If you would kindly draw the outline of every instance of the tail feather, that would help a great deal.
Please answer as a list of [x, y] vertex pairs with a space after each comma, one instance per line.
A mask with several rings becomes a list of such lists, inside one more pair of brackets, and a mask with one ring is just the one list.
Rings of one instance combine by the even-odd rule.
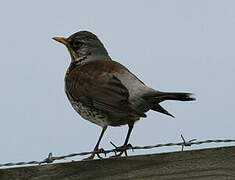
[[186, 101], [194, 101], [195, 99], [195, 98], [191, 96], [194, 94], [190, 93], [178, 93], [172, 92], [174, 93], [170, 92], [159, 92], [159, 94], [158, 92], [154, 98], [160, 102], [167, 100], [171, 100]]
[[171, 114], [161, 106], [160, 105], [159, 103], [166, 100], [170, 100], [187, 101], [194, 101], [195, 99], [195, 98], [191, 96], [194, 94], [188, 93], [178, 93], [172, 92], [174, 93], [168, 92], [159, 92], [159, 91], [155, 94], [154, 99], [155, 99], [154, 101], [154, 105], [151, 109], [158, 112], [168, 115], [172, 117], [175, 117]]
[[161, 106], [159, 105], [161, 104], [156, 104], [155, 106], [151, 108], [152, 110], [165, 114], [170, 116], [174, 118], [175, 117], [171, 114]]

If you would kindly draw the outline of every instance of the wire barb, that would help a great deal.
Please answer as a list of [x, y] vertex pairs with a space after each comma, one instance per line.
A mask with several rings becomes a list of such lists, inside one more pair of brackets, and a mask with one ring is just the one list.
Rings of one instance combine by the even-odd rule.
[[183, 141], [182, 146], [181, 152], [182, 151], [183, 151], [185, 146], [191, 146], [193, 141], [196, 141], [198, 139], [193, 139], [188, 141], [187, 142], [181, 133], [181, 137]]
[[53, 152], [49, 153], [48, 157], [42, 161], [37, 164], [41, 165], [43, 163], [47, 163], [47, 164], [55, 162], [53, 161], [57, 159], [52, 157], [52, 153]]
[[[196, 139], [192, 139], [188, 141], [186, 141], [182, 134], [181, 137], [183, 142], [175, 143], [159, 144], [155, 145], [143, 146], [133, 146], [130, 144], [124, 147], [119, 147], [114, 144], [115, 143], [110, 142], [114, 147], [114, 149], [106, 150], [101, 149], [99, 152], [94, 152], [97, 154], [103, 153], [105, 156], [110, 153], [115, 153], [116, 156], [117, 152], [125, 150], [129, 150], [131, 149], [132, 151], [137, 150], [141, 150], [157, 148], [162, 147], [177, 146], [181, 146], [181, 151], [183, 151], [186, 146], [198, 145], [212, 143], [233, 143], [235, 142], [235, 138], [234, 140], [227, 139], [219, 140], [221, 139], [215, 140], [210, 140], [200, 141], [196, 141]], [[95, 153], [92, 151], [93, 152], [88, 152], [74, 153], [62, 156], [57, 157], [53, 157], [52, 154], [53, 153], [49, 153], [48, 157], [42, 161], [34, 161], [24, 162], [10, 163], [0, 164], [0, 167], [25, 165], [29, 165], [38, 164], [40, 165], [44, 163], [52, 163], [56, 160], [61, 160], [67, 158], [78, 156], [83, 156]]]

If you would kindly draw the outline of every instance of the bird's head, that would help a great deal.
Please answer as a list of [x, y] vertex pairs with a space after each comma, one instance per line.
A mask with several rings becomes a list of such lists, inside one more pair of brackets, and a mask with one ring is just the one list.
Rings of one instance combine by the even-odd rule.
[[61, 37], [53, 37], [53, 39], [65, 45], [67, 48], [71, 56], [72, 61], [84, 61], [84, 58], [86, 61], [103, 59], [108, 59], [110, 58], [107, 51], [102, 43], [97, 37], [96, 35], [90, 32], [86, 31], [81, 31], [71, 35], [71, 36], [67, 38]]

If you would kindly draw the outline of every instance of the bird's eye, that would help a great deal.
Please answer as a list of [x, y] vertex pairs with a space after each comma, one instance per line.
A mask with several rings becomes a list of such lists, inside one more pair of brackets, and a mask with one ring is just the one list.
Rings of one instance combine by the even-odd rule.
[[81, 46], [84, 44], [82, 42], [78, 41], [74, 41], [71, 43], [71, 47], [76, 51], [81, 48]]
[[71, 48], [75, 51], [77, 52], [77, 51], [82, 47], [83, 43], [79, 41], [72, 41], [70, 44]]

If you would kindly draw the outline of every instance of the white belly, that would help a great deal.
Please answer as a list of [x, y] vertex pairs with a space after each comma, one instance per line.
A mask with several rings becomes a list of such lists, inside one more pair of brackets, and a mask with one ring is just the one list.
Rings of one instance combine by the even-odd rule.
[[108, 120], [107, 122], [108, 118], [107, 115], [104, 113], [96, 109], [85, 106], [82, 103], [78, 102], [71, 102], [72, 105], [75, 110], [85, 119], [102, 127], [104, 127], [108, 125], [109, 125]]

